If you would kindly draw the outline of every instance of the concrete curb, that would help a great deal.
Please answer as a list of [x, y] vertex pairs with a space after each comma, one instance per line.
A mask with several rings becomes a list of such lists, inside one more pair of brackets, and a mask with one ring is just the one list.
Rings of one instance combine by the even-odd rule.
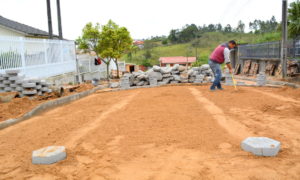
[[[137, 89], [154, 88], [164, 87], [181, 86], [203, 86], [211, 84], [209, 83], [179, 83], [177, 84], [173, 84], [159, 85], [153, 86], [149, 85], [145, 86], [135, 86], [128, 88], [116, 88], [105, 91], [100, 91], [95, 93], [102, 93], [111, 92], [115, 92], [123, 90], [132, 90]], [[253, 85], [238, 85], [236, 86], [247, 87], [263, 87], [278, 88], [277, 86], [267, 85], [263, 86]]]
[[[268, 80], [266, 81], [267, 83], [268, 84], [282, 86], [287, 86], [295, 88], [300, 88], [300, 85], [293, 83], [286, 82], [280, 81], [276, 81]], [[256, 82], [256, 79], [249, 78], [245, 77], [234, 77], [237, 79], [251, 81]]]
[[28, 112], [21, 117], [13, 119], [10, 119], [0, 122], [0, 130], [8, 127], [23, 121], [28, 119], [32, 117], [37, 114], [50, 109], [57, 106], [72, 102], [73, 101], [80, 99], [89, 95], [101, 89], [107, 88], [104, 86], [99, 86], [90, 90], [82, 92], [68, 96], [53, 100], [43, 103], [39, 105], [33, 109], [29, 112]]

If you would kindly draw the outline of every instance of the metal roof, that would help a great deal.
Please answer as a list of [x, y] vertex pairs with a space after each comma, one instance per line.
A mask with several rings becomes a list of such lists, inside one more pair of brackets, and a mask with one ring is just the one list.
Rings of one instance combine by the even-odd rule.
[[24, 33], [28, 35], [35, 36], [48, 36], [48, 32], [32, 27], [15, 21], [5, 18], [2, 16], [0, 16], [0, 25], [1, 25], [10, 29]]
[[175, 63], [179, 64], [188, 62], [191, 63], [196, 61], [196, 57], [188, 57], [178, 56], [176, 57], [160, 57], [159, 60], [161, 63], [166, 64], [177, 64]]

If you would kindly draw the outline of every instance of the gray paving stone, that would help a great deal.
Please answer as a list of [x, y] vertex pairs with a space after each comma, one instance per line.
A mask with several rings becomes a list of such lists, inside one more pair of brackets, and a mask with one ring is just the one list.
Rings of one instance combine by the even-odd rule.
[[24, 90], [23, 87], [16, 87], [16, 89], [15, 90], [20, 92]]
[[37, 94], [37, 90], [25, 90], [21, 92], [25, 95], [33, 95]]
[[4, 90], [6, 92], [10, 92], [14, 89], [10, 87], [9, 87], [5, 87]]
[[6, 70], [5, 73], [9, 75], [15, 75], [21, 72], [19, 71], [21, 70]]
[[3, 74], [4, 79], [6, 80], [11, 76], [9, 74]]
[[43, 92], [48, 92], [49, 88], [47, 87], [42, 87], [41, 90]]
[[36, 83], [24, 83], [23, 82], [22, 87], [27, 88], [35, 88], [36, 87]]
[[49, 146], [32, 152], [32, 163], [35, 164], [52, 164], [65, 159], [67, 155], [66, 152], [65, 147], [63, 146]]
[[9, 85], [7, 84], [2, 84], [1, 82], [0, 87], [1, 88], [9, 87]]
[[28, 82], [31, 83], [41, 83], [41, 80], [39, 79], [29, 79]]
[[8, 80], [4, 80], [3, 83], [4, 84], [8, 85], [12, 82]]
[[0, 79], [1, 81], [5, 79], [3, 76], [0, 76]]
[[34, 88], [39, 89], [43, 88], [42, 87], [41, 85], [38, 85]]
[[11, 80], [15, 81], [21, 79], [21, 77], [17, 76], [13, 76], [8, 78], [10, 80]]
[[255, 155], [260, 156], [276, 156], [280, 150], [280, 145], [282, 144], [278, 141], [274, 140], [270, 138], [264, 137], [248, 137], [250, 138], [246, 138], [241, 144], [241, 148], [245, 151], [250, 152]]
[[20, 86], [17, 84], [10, 84], [9, 86], [15, 88]]
[[18, 80], [16, 80], [15, 83], [20, 85], [27, 82], [23, 81], [25, 80], [20, 79]]

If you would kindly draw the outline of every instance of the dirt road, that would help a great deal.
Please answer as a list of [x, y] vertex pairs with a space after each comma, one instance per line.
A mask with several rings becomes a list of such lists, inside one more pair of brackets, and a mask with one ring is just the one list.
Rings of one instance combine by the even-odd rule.
[[[226, 91], [208, 92], [208, 87], [194, 86], [177, 86], [103, 93], [99, 92], [85, 98], [49, 111], [14, 126], [0, 131], [0, 179], [57, 179], [140, 180], [186, 180], [209, 179], [300, 179], [300, 95], [299, 90], [262, 88], [241, 88], [236, 93], [232, 87], [226, 87]], [[256, 157], [240, 149], [240, 141], [249, 136], [266, 136], [282, 141], [282, 150], [276, 158]], [[63, 145], [67, 147], [67, 160], [51, 165], [31, 165], [31, 151], [50, 145]]]

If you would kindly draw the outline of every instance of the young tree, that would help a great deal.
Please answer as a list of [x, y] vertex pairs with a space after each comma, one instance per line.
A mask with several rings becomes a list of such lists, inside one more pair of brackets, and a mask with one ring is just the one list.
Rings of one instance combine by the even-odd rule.
[[[107, 70], [108, 72], [109, 70], [109, 65], [112, 59], [114, 61], [117, 67], [117, 75], [119, 78], [119, 71], [118, 60], [126, 51], [130, 49], [131, 46], [133, 41], [131, 37], [130, 38], [130, 34], [125, 27], [121, 27], [121, 28], [115, 23], [111, 20], [110, 19], [108, 23], [102, 27], [102, 30], [100, 34], [99, 45], [98, 47], [97, 45], [97, 51], [100, 53], [101, 57], [106, 58], [108, 63]], [[109, 79], [109, 72], [108, 75], [108, 81]]]
[[216, 25], [216, 29], [218, 32], [222, 32], [223, 29], [221, 24], [219, 23], [217, 24]]
[[[103, 57], [99, 48], [101, 46], [100, 43], [101, 35], [100, 26], [98, 22], [94, 27], [91, 22], [86, 24], [82, 31], [82, 36], [80, 37], [76, 40], [76, 44], [78, 45], [78, 48], [88, 52], [94, 51], [96, 53], [97, 57]], [[109, 69], [110, 59], [103, 59], [102, 63], [103, 62], [106, 64], [107, 68], [107, 77], [109, 80]]]
[[238, 23], [238, 25], [236, 29], [237, 32], [240, 33], [244, 33], [245, 28], [245, 24], [240, 20]]
[[224, 32], [228, 33], [232, 32], [232, 28], [230, 24], [227, 24], [225, 28], [224, 27]]
[[115, 63], [117, 67], [117, 78], [119, 78], [119, 68], [118, 61], [124, 53], [131, 49], [132, 43], [133, 45], [133, 40], [130, 35], [129, 31], [124, 27], [121, 27], [116, 29], [116, 48], [116, 54], [114, 59], [113, 60]]
[[288, 10], [288, 20], [289, 26], [288, 24], [289, 32], [290, 37], [294, 38], [298, 36], [300, 36], [300, 1], [298, 0], [294, 2], [293, 1], [290, 5], [290, 8]]

